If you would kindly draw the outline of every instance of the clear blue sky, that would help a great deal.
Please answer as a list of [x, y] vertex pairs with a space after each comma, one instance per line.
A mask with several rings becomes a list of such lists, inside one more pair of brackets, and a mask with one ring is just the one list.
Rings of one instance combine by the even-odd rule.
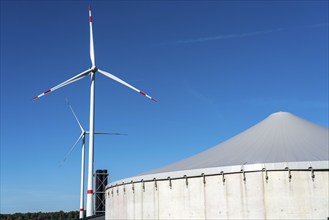
[[[129, 136], [95, 136], [95, 169], [108, 169], [111, 181], [135, 175], [187, 157], [213, 146], [239, 133], [277, 111], [287, 111], [328, 128], [328, 1], [100, 1], [94, 0], [92, 6], [96, 61], [97, 66], [123, 79], [157, 99], [159, 103], [154, 103], [133, 91], [101, 75], [96, 77], [96, 130], [127, 133]], [[32, 102], [33, 97], [90, 67], [89, 46], [88, 1], [1, 1], [1, 213], [71, 210], [79, 210], [80, 164], [80, 144], [62, 167], [58, 166], [81, 132], [65, 102], [65, 97], [69, 99], [84, 127], [89, 128], [89, 81], [88, 77]]]

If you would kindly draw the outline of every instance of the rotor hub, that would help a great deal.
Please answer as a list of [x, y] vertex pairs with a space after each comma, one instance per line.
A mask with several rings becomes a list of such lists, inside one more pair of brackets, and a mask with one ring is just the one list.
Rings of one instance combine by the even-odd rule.
[[94, 74], [95, 73], [99, 70], [98, 69], [95, 65], [94, 68], [93, 66], [91, 70]]

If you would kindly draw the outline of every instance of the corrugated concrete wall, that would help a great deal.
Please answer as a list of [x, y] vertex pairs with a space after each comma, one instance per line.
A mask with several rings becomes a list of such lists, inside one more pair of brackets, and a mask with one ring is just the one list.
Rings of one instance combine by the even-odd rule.
[[146, 180], [133, 183], [128, 183], [111, 187], [106, 190], [106, 219], [189, 219], [309, 219], [327, 219], [329, 216], [329, 194], [328, 187], [329, 175], [328, 171], [318, 171], [314, 172], [314, 179], [311, 171], [272, 171], [266, 172], [262, 171], [233, 173], [229, 174], [181, 178], [177, 179], [153, 180]]

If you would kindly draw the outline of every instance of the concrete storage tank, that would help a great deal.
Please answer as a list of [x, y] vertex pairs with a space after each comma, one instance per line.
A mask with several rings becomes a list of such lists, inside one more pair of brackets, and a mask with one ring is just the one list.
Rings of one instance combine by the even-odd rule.
[[143, 174], [111, 183], [106, 187], [106, 219], [327, 219], [329, 215], [329, 184], [329, 143], [329, 129], [317, 125], [286, 112], [279, 112], [271, 115], [261, 122], [232, 138], [203, 152], [189, 158]]

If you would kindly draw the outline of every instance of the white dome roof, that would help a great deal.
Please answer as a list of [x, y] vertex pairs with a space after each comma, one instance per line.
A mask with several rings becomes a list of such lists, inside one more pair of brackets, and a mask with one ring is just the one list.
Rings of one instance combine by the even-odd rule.
[[186, 159], [177, 162], [142, 174], [147, 174], [196, 169], [227, 166], [266, 163], [291, 162], [308, 161], [328, 161], [329, 157], [329, 129], [305, 120], [287, 112], [278, 112], [271, 115], [259, 123], [232, 138], [209, 149]]

